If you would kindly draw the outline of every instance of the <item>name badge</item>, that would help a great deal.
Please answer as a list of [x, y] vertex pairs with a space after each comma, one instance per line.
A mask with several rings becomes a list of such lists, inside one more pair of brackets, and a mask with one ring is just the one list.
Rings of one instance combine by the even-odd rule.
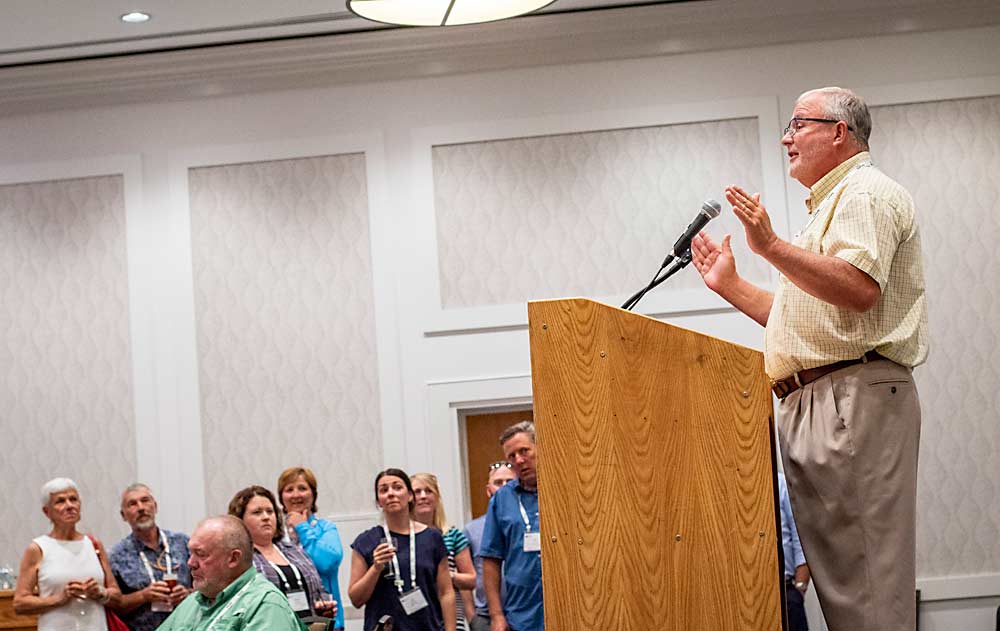
[[305, 591], [301, 590], [290, 592], [287, 594], [288, 600], [292, 610], [296, 612], [306, 611], [310, 611], [309, 603]]
[[411, 615], [427, 607], [428, 604], [420, 589], [417, 588], [400, 595], [400, 601], [407, 615]]
[[524, 534], [523, 547], [523, 552], [541, 552], [541, 535], [537, 532], [527, 532]]

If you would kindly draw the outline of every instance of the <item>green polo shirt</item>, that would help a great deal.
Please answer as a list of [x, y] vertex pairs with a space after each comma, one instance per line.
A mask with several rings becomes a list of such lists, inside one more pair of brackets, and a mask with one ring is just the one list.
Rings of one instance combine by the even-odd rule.
[[158, 629], [161, 631], [305, 631], [305, 627], [290, 607], [287, 597], [254, 568], [252, 566], [225, 588], [212, 603], [199, 592], [195, 591], [183, 601]]

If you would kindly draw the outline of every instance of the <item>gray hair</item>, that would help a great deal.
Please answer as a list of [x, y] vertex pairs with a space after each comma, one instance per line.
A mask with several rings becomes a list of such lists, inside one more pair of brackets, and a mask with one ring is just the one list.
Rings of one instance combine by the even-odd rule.
[[48, 505], [51, 499], [51, 495], [57, 493], [69, 490], [76, 490], [79, 494], [79, 489], [77, 485], [72, 479], [64, 477], [57, 477], [46, 482], [41, 488], [41, 498], [43, 507]]
[[867, 152], [869, 148], [869, 140], [872, 128], [872, 122], [869, 110], [865, 102], [859, 95], [848, 89], [837, 87], [826, 87], [808, 91], [799, 97], [799, 100], [810, 94], [821, 94], [824, 98], [825, 115], [832, 119], [845, 122], [852, 129], [851, 134], [860, 148]]
[[535, 443], [535, 428], [533, 422], [528, 420], [525, 420], [510, 426], [503, 431], [498, 439], [501, 447], [514, 436], [520, 433], [528, 434], [532, 443]]
[[141, 490], [147, 491], [152, 498], [153, 494], [149, 486], [143, 483], [137, 482], [131, 484], [124, 489], [121, 494], [121, 504], [123, 509], [124, 507], [125, 497], [130, 493]]
[[241, 551], [242, 555], [241, 566], [245, 571], [252, 563], [254, 549], [252, 539], [249, 531], [242, 519], [231, 515], [221, 515], [203, 519], [196, 528], [208, 527], [220, 533], [216, 543], [221, 546], [227, 551], [236, 549]]
[[131, 484], [124, 489], [122, 493], [122, 496], [137, 490], [143, 489], [150, 492], [152, 495], [152, 491], [150, 487], [143, 483], [137, 482]]

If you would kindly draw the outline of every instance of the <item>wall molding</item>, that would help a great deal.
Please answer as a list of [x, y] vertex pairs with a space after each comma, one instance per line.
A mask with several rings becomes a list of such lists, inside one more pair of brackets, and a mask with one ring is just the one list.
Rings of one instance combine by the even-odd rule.
[[955, 600], [1000, 597], [1000, 573], [977, 575], [917, 578], [917, 587], [921, 592], [921, 603]]
[[[136, 480], [144, 480], [156, 489], [165, 489], [169, 473], [162, 469], [161, 450], [158, 446], [158, 400], [155, 384], [149, 371], [155, 354], [154, 343], [155, 315], [150, 290], [153, 281], [148, 274], [150, 232], [147, 228], [143, 181], [143, 160], [140, 154], [115, 154], [102, 156], [45, 162], [0, 165], [0, 185], [9, 185], [119, 175], [122, 179], [125, 225], [126, 259], [128, 290], [130, 366], [136, 462]], [[172, 508], [175, 500], [170, 491], [164, 491], [159, 503]]]
[[443, 487], [456, 490], [448, 495], [445, 502], [446, 513], [453, 515], [468, 515], [469, 508], [466, 504], [464, 494], [457, 491], [467, 486], [467, 478], [463, 461], [460, 426], [463, 414], [489, 411], [500, 408], [530, 405], [532, 401], [531, 378], [526, 374], [509, 375], [427, 383], [426, 428], [430, 449], [428, 470], [435, 471]]
[[[528, 311], [524, 303], [448, 309], [442, 308], [432, 152], [438, 146], [567, 134], [592, 133], [649, 127], [657, 127], [747, 118], [757, 121], [762, 177], [762, 196], [768, 200], [775, 228], [780, 233], [788, 233], [789, 214], [786, 203], [783, 156], [780, 145], [773, 140], [780, 137], [782, 126], [777, 97], [760, 97], [673, 104], [655, 107], [598, 111], [527, 118], [485, 121], [419, 128], [411, 133], [415, 194], [413, 227], [421, 233], [416, 242], [425, 246], [413, 255], [421, 270], [434, 270], [420, 279], [424, 284], [420, 309], [423, 335], [434, 336], [526, 328]], [[672, 290], [663, 287], [645, 297], [639, 312], [655, 317], [728, 309], [729, 305], [716, 295], [699, 289]], [[621, 304], [637, 287], [622, 288], [621, 294], [592, 297], [598, 301], [613, 305]], [[651, 275], [659, 261], [649, 261]], [[772, 270], [769, 285], [775, 279]], [[677, 235], [684, 229], [679, 225]]]
[[488, 70], [669, 55], [770, 45], [950, 29], [976, 28], [1000, 23], [1000, 5], [974, 0], [909, 1], [877, 4], [863, 0], [842, 0], [836, 8], [812, 7], [793, 0], [712, 0], [699, 2], [662, 3], [557, 14], [541, 14], [489, 24], [441, 29], [385, 29], [224, 45], [73, 61], [0, 67], [0, 106], [10, 114], [130, 102], [146, 102], [238, 94], [311, 85], [330, 85], [436, 76]]
[[184, 324], [172, 337], [173, 344], [183, 349], [187, 369], [183, 372], [186, 408], [183, 425], [187, 437], [190, 477], [182, 486], [198, 491], [185, 498], [188, 512], [204, 515], [204, 482], [202, 455], [201, 399], [198, 385], [196, 317], [195, 313], [188, 173], [189, 169], [252, 162], [262, 162], [359, 153], [364, 155], [369, 219], [369, 246], [372, 272], [376, 363], [379, 385], [378, 394], [383, 446], [392, 444], [403, 431], [398, 374], [395, 370], [399, 360], [396, 329], [395, 281], [391, 268], [391, 218], [386, 201], [384, 141], [381, 131], [313, 137], [247, 144], [213, 145], [176, 148], [168, 152], [169, 204], [171, 248], [175, 258], [169, 270], [177, 295], [182, 297], [183, 313], [177, 317]]

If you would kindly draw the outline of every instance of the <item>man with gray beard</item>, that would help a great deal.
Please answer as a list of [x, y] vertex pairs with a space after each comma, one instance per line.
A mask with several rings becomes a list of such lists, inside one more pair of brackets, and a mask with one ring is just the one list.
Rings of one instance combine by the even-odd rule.
[[109, 559], [113, 573], [122, 593], [120, 603], [115, 610], [132, 631], [153, 631], [168, 617], [173, 608], [189, 594], [192, 583], [190, 571], [186, 563], [189, 555], [187, 535], [162, 529], [156, 523], [158, 506], [149, 488], [139, 482], [124, 489], [121, 498], [121, 516], [133, 531], [113, 547]]

